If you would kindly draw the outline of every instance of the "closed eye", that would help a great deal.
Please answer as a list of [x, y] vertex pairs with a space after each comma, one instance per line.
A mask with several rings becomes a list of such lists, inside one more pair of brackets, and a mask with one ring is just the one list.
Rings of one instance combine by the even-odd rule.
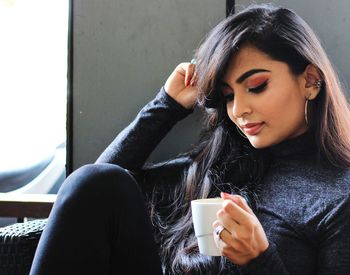
[[[264, 91], [267, 86], [268, 82], [268, 80], [266, 80], [266, 81], [259, 85], [255, 87], [248, 88], [247, 91], [251, 93], [255, 93], [257, 94]], [[225, 95], [224, 96], [224, 100], [227, 102], [229, 102], [233, 100], [234, 98], [234, 94], [233, 92], [229, 92]]]
[[259, 85], [255, 87], [249, 88], [248, 89], [249, 92], [255, 93], [259, 93], [262, 92], [267, 86], [268, 82], [266, 79], [266, 81]]

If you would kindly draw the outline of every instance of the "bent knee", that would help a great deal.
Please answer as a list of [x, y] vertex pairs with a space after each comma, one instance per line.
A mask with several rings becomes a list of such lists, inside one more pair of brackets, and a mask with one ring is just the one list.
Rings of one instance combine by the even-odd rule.
[[88, 164], [81, 167], [75, 171], [69, 176], [61, 187], [60, 192], [78, 194], [81, 196], [107, 196], [140, 191], [134, 178], [129, 171], [117, 165], [105, 163], [100, 164]]

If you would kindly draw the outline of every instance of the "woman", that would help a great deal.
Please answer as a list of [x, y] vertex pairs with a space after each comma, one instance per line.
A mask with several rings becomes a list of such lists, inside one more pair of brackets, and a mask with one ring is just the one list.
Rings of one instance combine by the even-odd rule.
[[[349, 221], [350, 159], [350, 112], [338, 79], [318, 39], [308, 25], [292, 11], [267, 5], [253, 5], [235, 15], [228, 17], [212, 30], [196, 53], [196, 62], [178, 64], [155, 99], [148, 103], [129, 126], [123, 130], [93, 165], [84, 166], [72, 174], [62, 187], [38, 246], [31, 274], [71, 273], [76, 274], [114, 273], [120, 269], [129, 270], [127, 274], [160, 274], [160, 261], [164, 274], [347, 274], [350, 267], [350, 225]], [[191, 113], [197, 103], [204, 110], [206, 118], [199, 142], [191, 151], [163, 163], [143, 165], [147, 158], [161, 140], [176, 123]], [[191, 218], [190, 200], [200, 198], [221, 196], [225, 199], [213, 225], [216, 243], [222, 253], [223, 257], [212, 257], [199, 254]], [[153, 227], [149, 225], [148, 217], [144, 209], [143, 198], [136, 186], [134, 178], [147, 198]], [[95, 226], [89, 226], [92, 217], [98, 217]]]

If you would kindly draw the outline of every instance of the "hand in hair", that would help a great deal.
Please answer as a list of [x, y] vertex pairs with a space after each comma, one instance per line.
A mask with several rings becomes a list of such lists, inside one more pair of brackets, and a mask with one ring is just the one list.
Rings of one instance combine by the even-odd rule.
[[215, 241], [222, 253], [222, 255], [226, 257], [234, 263], [238, 265], [245, 265], [265, 251], [269, 245], [265, 232], [261, 224], [253, 212], [244, 199], [244, 198], [238, 195], [231, 195], [226, 193], [222, 193], [221, 196], [224, 200], [222, 209], [217, 212], [217, 219], [213, 224], [214, 229], [221, 224], [225, 229], [221, 232], [219, 236], [215, 236]]
[[180, 63], [168, 78], [164, 86], [166, 92], [174, 99], [185, 108], [190, 109], [194, 108], [197, 100], [197, 96], [198, 92], [196, 87], [196, 83], [195, 64], [189, 63]]

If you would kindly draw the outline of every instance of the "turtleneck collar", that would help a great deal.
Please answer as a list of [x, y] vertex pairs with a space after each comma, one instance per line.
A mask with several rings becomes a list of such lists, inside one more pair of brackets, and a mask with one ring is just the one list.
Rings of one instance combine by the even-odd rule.
[[289, 139], [285, 140], [280, 143], [261, 150], [263, 150], [275, 159], [284, 158], [294, 159], [297, 158], [303, 158], [309, 156], [315, 156], [317, 151], [316, 142], [314, 138], [311, 133], [307, 132], [296, 137]]

